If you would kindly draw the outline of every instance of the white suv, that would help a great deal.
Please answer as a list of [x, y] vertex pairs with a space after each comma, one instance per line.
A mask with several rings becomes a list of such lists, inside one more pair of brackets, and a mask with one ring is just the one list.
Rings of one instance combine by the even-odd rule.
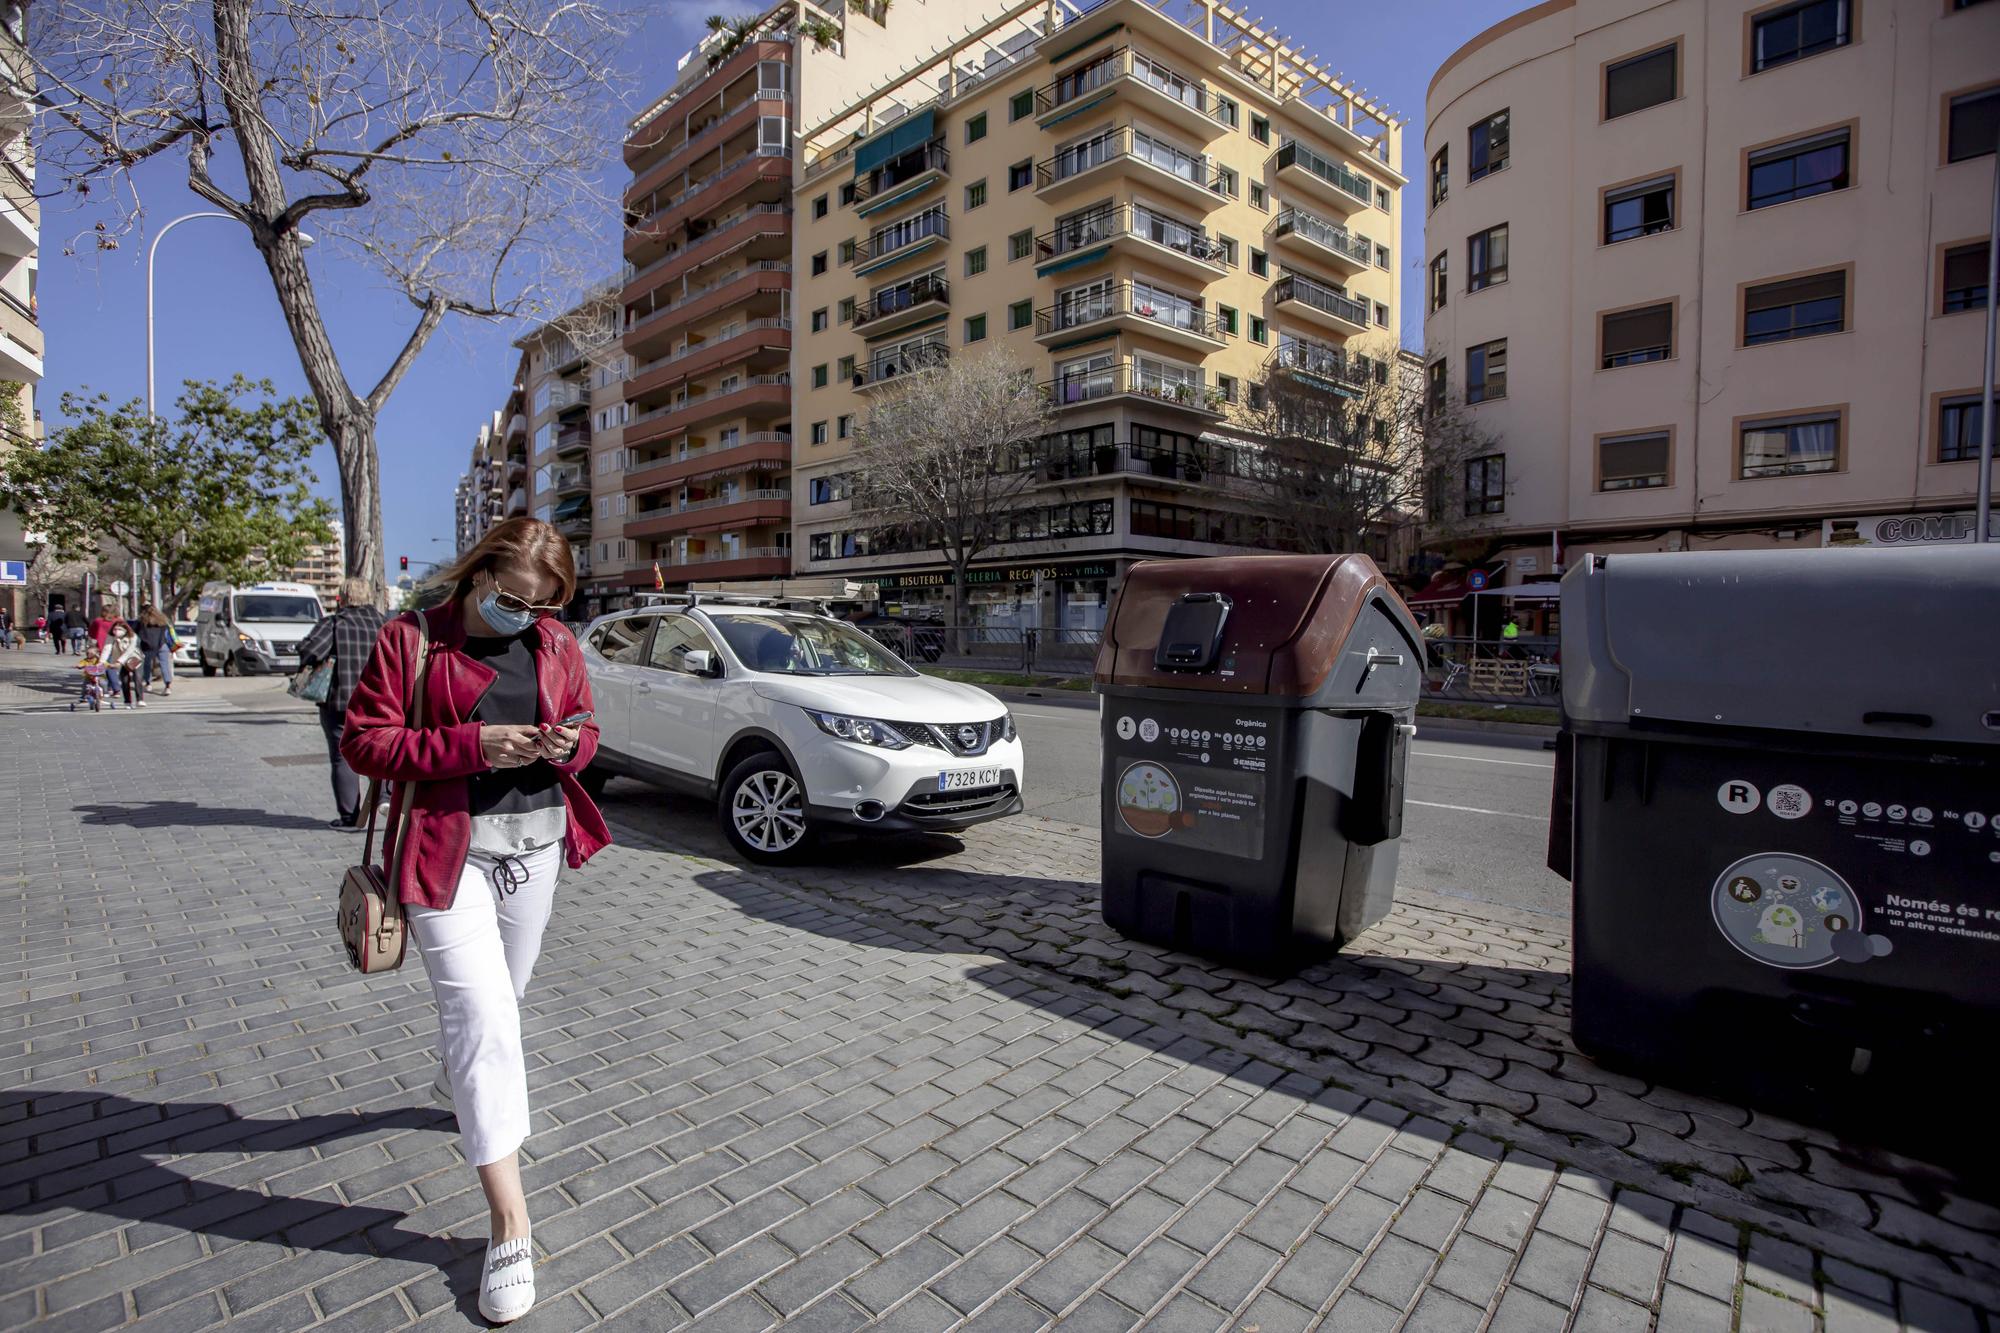
[[601, 740], [589, 777], [597, 785], [614, 773], [717, 800], [721, 830], [742, 855], [758, 861], [794, 860], [827, 828], [891, 831], [952, 831], [1020, 812], [1024, 755], [1011, 716], [994, 696], [973, 686], [922, 676], [873, 639], [842, 620], [743, 600], [702, 599], [612, 613], [593, 622], [582, 636]]

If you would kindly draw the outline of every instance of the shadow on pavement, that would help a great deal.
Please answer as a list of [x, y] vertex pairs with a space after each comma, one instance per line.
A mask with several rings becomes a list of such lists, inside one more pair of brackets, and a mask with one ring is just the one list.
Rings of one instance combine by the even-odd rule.
[[439, 1110], [411, 1108], [375, 1113], [343, 1113], [265, 1120], [240, 1118], [230, 1106], [213, 1102], [147, 1103], [112, 1094], [29, 1089], [0, 1091], [0, 1141], [27, 1155], [0, 1168], [0, 1197], [7, 1215], [79, 1212], [170, 1227], [230, 1241], [259, 1242], [368, 1257], [386, 1254], [443, 1267], [461, 1256], [465, 1247], [446, 1238], [402, 1230], [403, 1213], [383, 1208], [266, 1194], [189, 1177], [150, 1159], [172, 1154], [273, 1152], [329, 1143], [348, 1136], [392, 1129], [448, 1129], [449, 1115]]
[[177, 827], [237, 826], [289, 831], [325, 829], [326, 820], [303, 816], [281, 814], [252, 808], [208, 806], [188, 801], [164, 800], [118, 804], [82, 804], [73, 808], [85, 826], [123, 826], [142, 829]]

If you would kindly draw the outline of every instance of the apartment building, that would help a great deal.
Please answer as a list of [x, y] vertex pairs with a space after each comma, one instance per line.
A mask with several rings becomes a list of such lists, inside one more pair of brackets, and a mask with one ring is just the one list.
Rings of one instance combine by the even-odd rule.
[[1767, 5], [1725, 0], [1550, 0], [1480, 33], [1440, 67], [1427, 96], [1427, 374], [1432, 394], [1457, 396], [1494, 446], [1465, 464], [1444, 520], [1461, 530], [1443, 549], [1512, 583], [1546, 577], [1583, 552], [1966, 540], [1972, 533], [1989, 204], [2000, 108], [2000, 4], [1957, 0], [1812, 0]]
[[523, 355], [520, 380], [530, 468], [527, 512], [554, 525], [571, 542], [579, 587], [570, 609], [573, 618], [585, 618], [604, 610], [603, 592], [595, 592], [595, 480], [599, 453], [593, 411], [600, 404], [616, 407], [621, 401], [626, 362], [618, 344], [620, 320], [614, 285], [608, 285], [563, 314], [514, 342]]
[[[1400, 300], [1396, 247], [1401, 205], [1401, 127], [1392, 114], [1261, 25], [1212, 0], [1197, 0], [1184, 21], [1140, 0], [1040, 3], [1016, 4], [803, 131], [793, 248], [794, 567], [804, 574], [868, 577], [896, 602], [932, 606], [967, 624], [1098, 629], [1123, 571], [1139, 559], [1263, 550], [1281, 542], [1240, 416], [1272, 377], [1297, 376], [1337, 387], [1387, 379]], [[1022, 468], [1032, 474], [1009, 518], [1010, 541], [974, 570], [970, 606], [951, 607], [951, 578], [940, 554], [851, 504], [852, 436], [874, 401], [911, 368], [997, 346], [1035, 377], [1053, 404], [1056, 426]]]
[[331, 610], [338, 602], [339, 585], [345, 574], [343, 537], [337, 526], [333, 543], [309, 545], [300, 560], [283, 573], [272, 576], [287, 581], [304, 583], [313, 587], [323, 605]]
[[[37, 316], [35, 290], [38, 264], [40, 209], [35, 193], [35, 169], [31, 141], [35, 97], [33, 69], [24, 45], [27, 4], [11, 0], [0, 4], [0, 386], [17, 408], [16, 423], [0, 428], [0, 460], [10, 448], [34, 447], [40, 439], [36, 392], [43, 376], [44, 343]], [[0, 512], [0, 605], [16, 617], [31, 620], [46, 608], [29, 604], [27, 573], [35, 554], [16, 515]]]
[[775, 5], [742, 31], [712, 34], [683, 58], [674, 86], [630, 125], [623, 158], [633, 175], [625, 197], [627, 278], [620, 294], [629, 371], [624, 387], [621, 519], [622, 571], [592, 582], [631, 588], [780, 577], [791, 570], [792, 490], [792, 198], [796, 124], [852, 97], [981, 12], [982, 5], [942, 0], [823, 7], [802, 0]]
[[458, 484], [455, 512], [455, 548], [460, 554], [475, 545], [496, 521], [528, 513], [529, 492], [526, 376], [527, 358], [523, 353], [505, 404], [480, 425], [471, 452], [468, 469]]

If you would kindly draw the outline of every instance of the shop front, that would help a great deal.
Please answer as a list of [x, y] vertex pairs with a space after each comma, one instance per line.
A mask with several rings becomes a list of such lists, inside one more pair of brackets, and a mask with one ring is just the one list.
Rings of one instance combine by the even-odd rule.
[[978, 566], [968, 572], [967, 605], [962, 614], [953, 614], [953, 576], [948, 569], [860, 575], [878, 585], [884, 609], [891, 615], [916, 615], [994, 631], [1057, 630], [1062, 636], [1093, 637], [1103, 627], [1119, 568], [1114, 560], [1037, 563], [1019, 562]]

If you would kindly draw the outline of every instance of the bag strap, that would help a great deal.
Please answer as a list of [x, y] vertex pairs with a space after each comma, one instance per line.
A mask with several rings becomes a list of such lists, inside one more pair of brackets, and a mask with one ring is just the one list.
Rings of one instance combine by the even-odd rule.
[[[413, 612], [418, 632], [416, 669], [411, 673], [411, 682], [406, 700], [406, 724], [413, 729], [421, 729], [424, 721], [425, 699], [430, 650], [427, 621], [423, 611]], [[381, 779], [371, 779], [366, 798], [368, 810], [368, 825], [362, 862], [364, 866], [373, 864], [373, 848]], [[400, 850], [403, 845], [409, 817], [410, 799], [403, 800], [396, 833], [396, 846]], [[392, 868], [385, 865], [385, 874]]]

